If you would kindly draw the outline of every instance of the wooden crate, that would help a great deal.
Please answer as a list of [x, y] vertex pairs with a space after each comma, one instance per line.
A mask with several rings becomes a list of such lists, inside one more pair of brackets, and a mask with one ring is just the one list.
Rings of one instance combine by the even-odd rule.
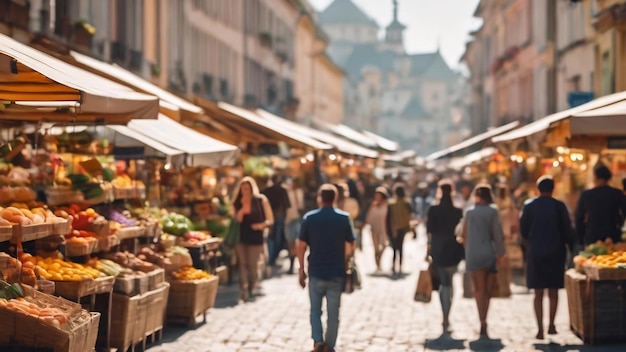
[[0, 242], [10, 241], [13, 236], [13, 230], [12, 226], [0, 226]]
[[168, 300], [169, 284], [165, 283], [156, 290], [148, 292], [144, 294], [131, 297], [119, 294], [113, 294], [111, 322], [111, 339], [110, 343], [112, 347], [122, 351], [126, 351], [131, 347], [145, 340], [147, 336], [160, 329], [158, 326], [162, 327], [165, 313], [165, 304]]
[[586, 265], [584, 268], [586, 274], [589, 279], [598, 281], [613, 280], [626, 280], [626, 269], [622, 268], [600, 268], [594, 265]]
[[43, 224], [29, 225], [24, 225], [22, 226], [18, 225], [14, 226], [14, 230], [17, 230], [21, 234], [21, 238], [22, 242], [26, 242], [44, 238], [51, 234], [51, 226], [47, 222]]
[[214, 305], [217, 293], [219, 283], [219, 279], [216, 275], [208, 279], [189, 281], [170, 281], [171, 287], [167, 307], [167, 317], [169, 321], [179, 322], [182, 320], [189, 323], [194, 322], [196, 317], [204, 313]]
[[146, 230], [146, 228], [142, 226], [130, 226], [132, 227], [127, 227], [121, 228], [117, 230], [116, 234], [120, 240], [122, 240], [141, 237], [145, 234]]
[[163, 282], [165, 282], [165, 273], [164, 269], [157, 269], [147, 273], [149, 290], [154, 290], [160, 287]]
[[103, 277], [95, 279], [94, 282], [94, 293], [97, 294], [104, 293], [108, 293], [112, 292], [115, 281], [115, 277], [111, 276], [106, 276], [108, 277]]
[[139, 294], [139, 293], [136, 289], [135, 276], [127, 276], [123, 277], [117, 277], [115, 280], [113, 289], [114, 293], [123, 294], [129, 296], [133, 296]]
[[50, 230], [51, 234], [64, 235], [66, 235], [70, 233], [72, 229], [71, 222], [72, 221], [67, 220], [62, 222], [56, 223], [50, 223]]
[[586, 343], [595, 344], [622, 342], [626, 341], [626, 281], [598, 281], [587, 279], [583, 279], [581, 275], [569, 270], [566, 274], [566, 289], [568, 297], [568, 307], [570, 314], [572, 331]]
[[95, 341], [97, 334], [100, 314], [82, 311], [81, 317], [74, 322], [73, 326], [69, 327], [69, 331], [62, 330], [43, 323], [37, 319], [21, 314], [6, 308], [0, 308], [0, 344], [8, 343], [21, 345], [34, 348], [48, 348], [55, 352], [79, 352], [92, 351], [95, 346]]

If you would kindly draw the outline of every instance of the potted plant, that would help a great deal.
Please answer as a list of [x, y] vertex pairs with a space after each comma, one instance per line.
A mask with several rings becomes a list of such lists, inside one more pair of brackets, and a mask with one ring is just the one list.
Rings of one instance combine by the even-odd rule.
[[91, 46], [91, 41], [96, 31], [95, 27], [94, 27], [85, 20], [78, 20], [74, 26], [73, 37], [75, 44], [80, 45], [87, 46]]

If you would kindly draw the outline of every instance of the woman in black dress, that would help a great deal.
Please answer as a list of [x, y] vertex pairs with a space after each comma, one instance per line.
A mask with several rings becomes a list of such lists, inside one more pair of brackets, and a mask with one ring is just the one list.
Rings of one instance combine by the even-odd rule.
[[462, 210], [454, 206], [451, 195], [452, 191], [452, 186], [448, 183], [440, 183], [441, 198], [438, 204], [429, 208], [427, 218], [427, 232], [429, 237], [430, 249], [430, 254], [434, 271], [439, 279], [440, 285], [439, 293], [443, 315], [443, 326], [444, 332], [447, 332], [449, 325], [449, 315], [451, 308], [453, 296], [453, 276], [457, 271], [457, 267], [464, 255], [464, 247], [456, 241], [455, 228], [460, 221], [463, 215]]
[[564, 288], [564, 273], [566, 265], [566, 247], [572, 248], [573, 242], [573, 234], [569, 214], [564, 203], [553, 198], [554, 182], [549, 176], [543, 176], [536, 182], [541, 196], [527, 202], [524, 207], [520, 222], [521, 235], [527, 249], [526, 258], [527, 268], [526, 273], [527, 287], [535, 291], [534, 307], [538, 326], [537, 339], [544, 339], [543, 322], [543, 300], [544, 290], [548, 290], [550, 309], [548, 334], [556, 334], [556, 329], [554, 323], [558, 301], [558, 289]]

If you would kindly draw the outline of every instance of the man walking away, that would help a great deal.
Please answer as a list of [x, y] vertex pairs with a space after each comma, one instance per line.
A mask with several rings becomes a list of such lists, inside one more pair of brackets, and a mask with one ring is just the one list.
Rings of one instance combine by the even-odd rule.
[[263, 193], [268, 199], [274, 215], [274, 223], [268, 239], [268, 265], [271, 267], [275, 266], [278, 257], [285, 244], [285, 222], [287, 210], [291, 205], [287, 191], [282, 184], [282, 178], [279, 174], [272, 175], [272, 186], [267, 188]]
[[[310, 300], [310, 320], [314, 345], [314, 352], [329, 351], [334, 351], [338, 333], [340, 300], [344, 285], [347, 259], [353, 254], [355, 238], [354, 229], [349, 215], [333, 206], [337, 196], [337, 190], [335, 186], [326, 183], [319, 190], [318, 197], [319, 209], [308, 212], [303, 218], [300, 235], [296, 245], [298, 258], [300, 266], [299, 273], [299, 282], [302, 288], [305, 288], [307, 275], [305, 271], [304, 257], [308, 247], [310, 251], [308, 258], [309, 290]], [[322, 309], [322, 302], [324, 297], [326, 298], [327, 310], [327, 328], [325, 338], [321, 321]]]
[[621, 241], [621, 229], [624, 223], [624, 217], [626, 214], [626, 199], [622, 191], [612, 187], [608, 184], [612, 176], [611, 171], [605, 166], [599, 166], [594, 171], [595, 180], [594, 178], [595, 188], [583, 192], [580, 197], [578, 203], [575, 216], [576, 229], [578, 237], [579, 244], [584, 245], [595, 243], [597, 241], [605, 241], [608, 237], [615, 243]]

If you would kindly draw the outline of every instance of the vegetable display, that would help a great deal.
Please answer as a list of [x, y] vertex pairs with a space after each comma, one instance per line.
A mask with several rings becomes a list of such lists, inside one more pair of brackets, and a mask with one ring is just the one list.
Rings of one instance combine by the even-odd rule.
[[164, 232], [180, 237], [184, 236], [188, 232], [194, 230], [193, 224], [191, 220], [183, 215], [175, 213], [171, 213], [161, 218], [161, 225]]

